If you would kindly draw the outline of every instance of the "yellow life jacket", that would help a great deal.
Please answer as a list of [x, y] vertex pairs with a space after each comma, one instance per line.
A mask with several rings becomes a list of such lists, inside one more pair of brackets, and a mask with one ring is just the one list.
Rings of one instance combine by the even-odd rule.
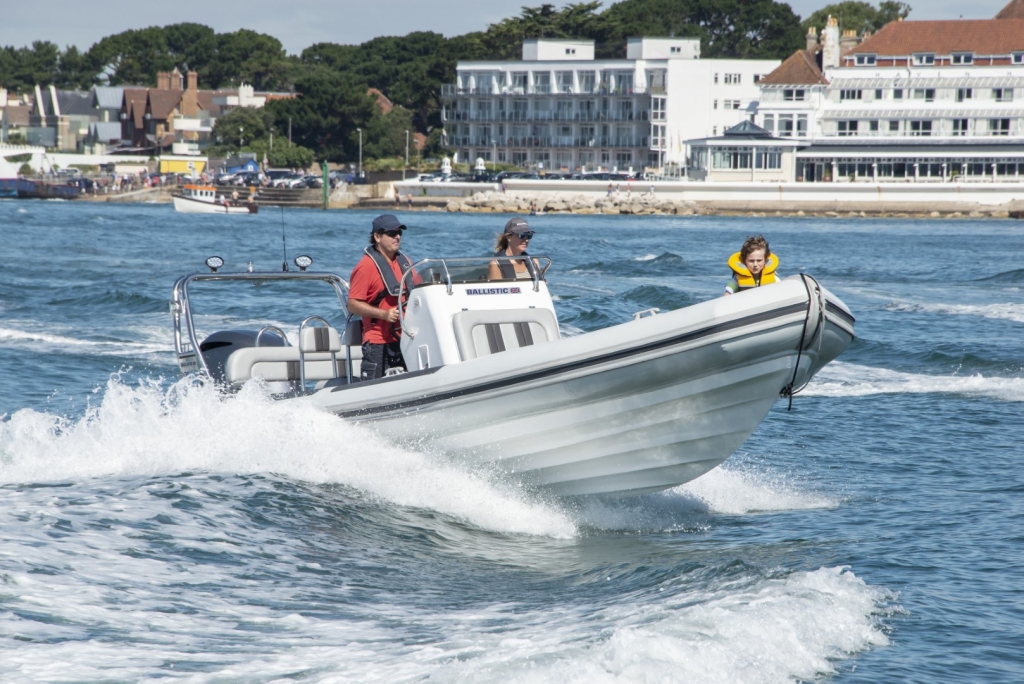
[[756, 280], [749, 270], [743, 263], [740, 258], [740, 252], [735, 252], [728, 260], [728, 264], [730, 268], [734, 273], [740, 290], [742, 290], [778, 282], [775, 273], [778, 263], [778, 257], [773, 253], [766, 259], [766, 263], [761, 273], [759, 280]]

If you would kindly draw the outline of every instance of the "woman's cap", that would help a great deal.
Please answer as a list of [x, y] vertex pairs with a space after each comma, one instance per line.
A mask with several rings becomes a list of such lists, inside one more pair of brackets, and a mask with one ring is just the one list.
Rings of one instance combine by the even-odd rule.
[[520, 217], [514, 217], [506, 223], [503, 232], [507, 234], [522, 232], [529, 230], [535, 230], [531, 228], [526, 220]]

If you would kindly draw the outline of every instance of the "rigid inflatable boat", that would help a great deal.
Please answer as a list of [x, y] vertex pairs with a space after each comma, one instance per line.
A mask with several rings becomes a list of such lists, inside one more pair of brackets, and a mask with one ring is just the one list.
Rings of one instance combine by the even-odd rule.
[[701, 476], [727, 459], [753, 432], [779, 397], [793, 396], [823, 366], [844, 351], [854, 338], [854, 317], [845, 305], [808, 275], [796, 275], [772, 284], [665, 313], [653, 309], [634, 314], [633, 320], [598, 331], [563, 337], [544, 275], [551, 260], [537, 256], [531, 280], [486, 280], [488, 258], [429, 259], [416, 263], [401, 283], [403, 352], [409, 371], [367, 382], [357, 382], [361, 335], [358, 319], [332, 328], [322, 312], [307, 312], [292, 338], [279, 328], [217, 331], [198, 341], [187, 292], [195, 281], [257, 280], [265, 283], [290, 279], [319, 280], [333, 287], [344, 313], [348, 283], [329, 272], [222, 273], [209, 263], [214, 272], [184, 276], [175, 283], [171, 307], [177, 356], [183, 373], [200, 373], [234, 389], [259, 376], [284, 400], [310, 401], [343, 418], [375, 428], [383, 439], [439, 452], [559, 495], [630, 495], [670, 488]]

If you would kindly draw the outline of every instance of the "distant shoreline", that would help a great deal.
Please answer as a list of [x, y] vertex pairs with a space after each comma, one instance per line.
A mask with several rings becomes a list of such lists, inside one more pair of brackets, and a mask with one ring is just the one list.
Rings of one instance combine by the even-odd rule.
[[[394, 198], [346, 197], [347, 201], [338, 201], [339, 192], [335, 189], [332, 193], [329, 209], [359, 209], [374, 210], [530, 214], [531, 205], [544, 214], [601, 215], [654, 215], [854, 218], [1024, 218], [1024, 201], [992, 205], [969, 202], [901, 202], [825, 201], [683, 200], [663, 198], [647, 193], [619, 193], [597, 198], [558, 198], [550, 194], [518, 191], [513, 193], [477, 193], [470, 197], [416, 196], [396, 202]], [[118, 195], [82, 195], [73, 202], [171, 203], [174, 186], [142, 189]], [[289, 207], [320, 208], [311, 200]], [[268, 203], [262, 206], [282, 206]]]

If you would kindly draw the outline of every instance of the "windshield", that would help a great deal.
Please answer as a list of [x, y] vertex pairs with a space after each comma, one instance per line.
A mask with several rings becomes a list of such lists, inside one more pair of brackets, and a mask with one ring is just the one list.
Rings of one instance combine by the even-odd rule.
[[[414, 264], [413, 269], [417, 277], [413, 279], [413, 288], [433, 284], [448, 283], [457, 284], [525, 280], [525, 278], [518, 278], [503, 273], [501, 277], [488, 277], [491, 262], [510, 263], [515, 260], [511, 257], [502, 257], [471, 257], [436, 259], [426, 259]], [[552, 263], [548, 256], [532, 256], [539, 280], [544, 280], [546, 272]], [[409, 287], [410, 276], [406, 275], [406, 287]]]

